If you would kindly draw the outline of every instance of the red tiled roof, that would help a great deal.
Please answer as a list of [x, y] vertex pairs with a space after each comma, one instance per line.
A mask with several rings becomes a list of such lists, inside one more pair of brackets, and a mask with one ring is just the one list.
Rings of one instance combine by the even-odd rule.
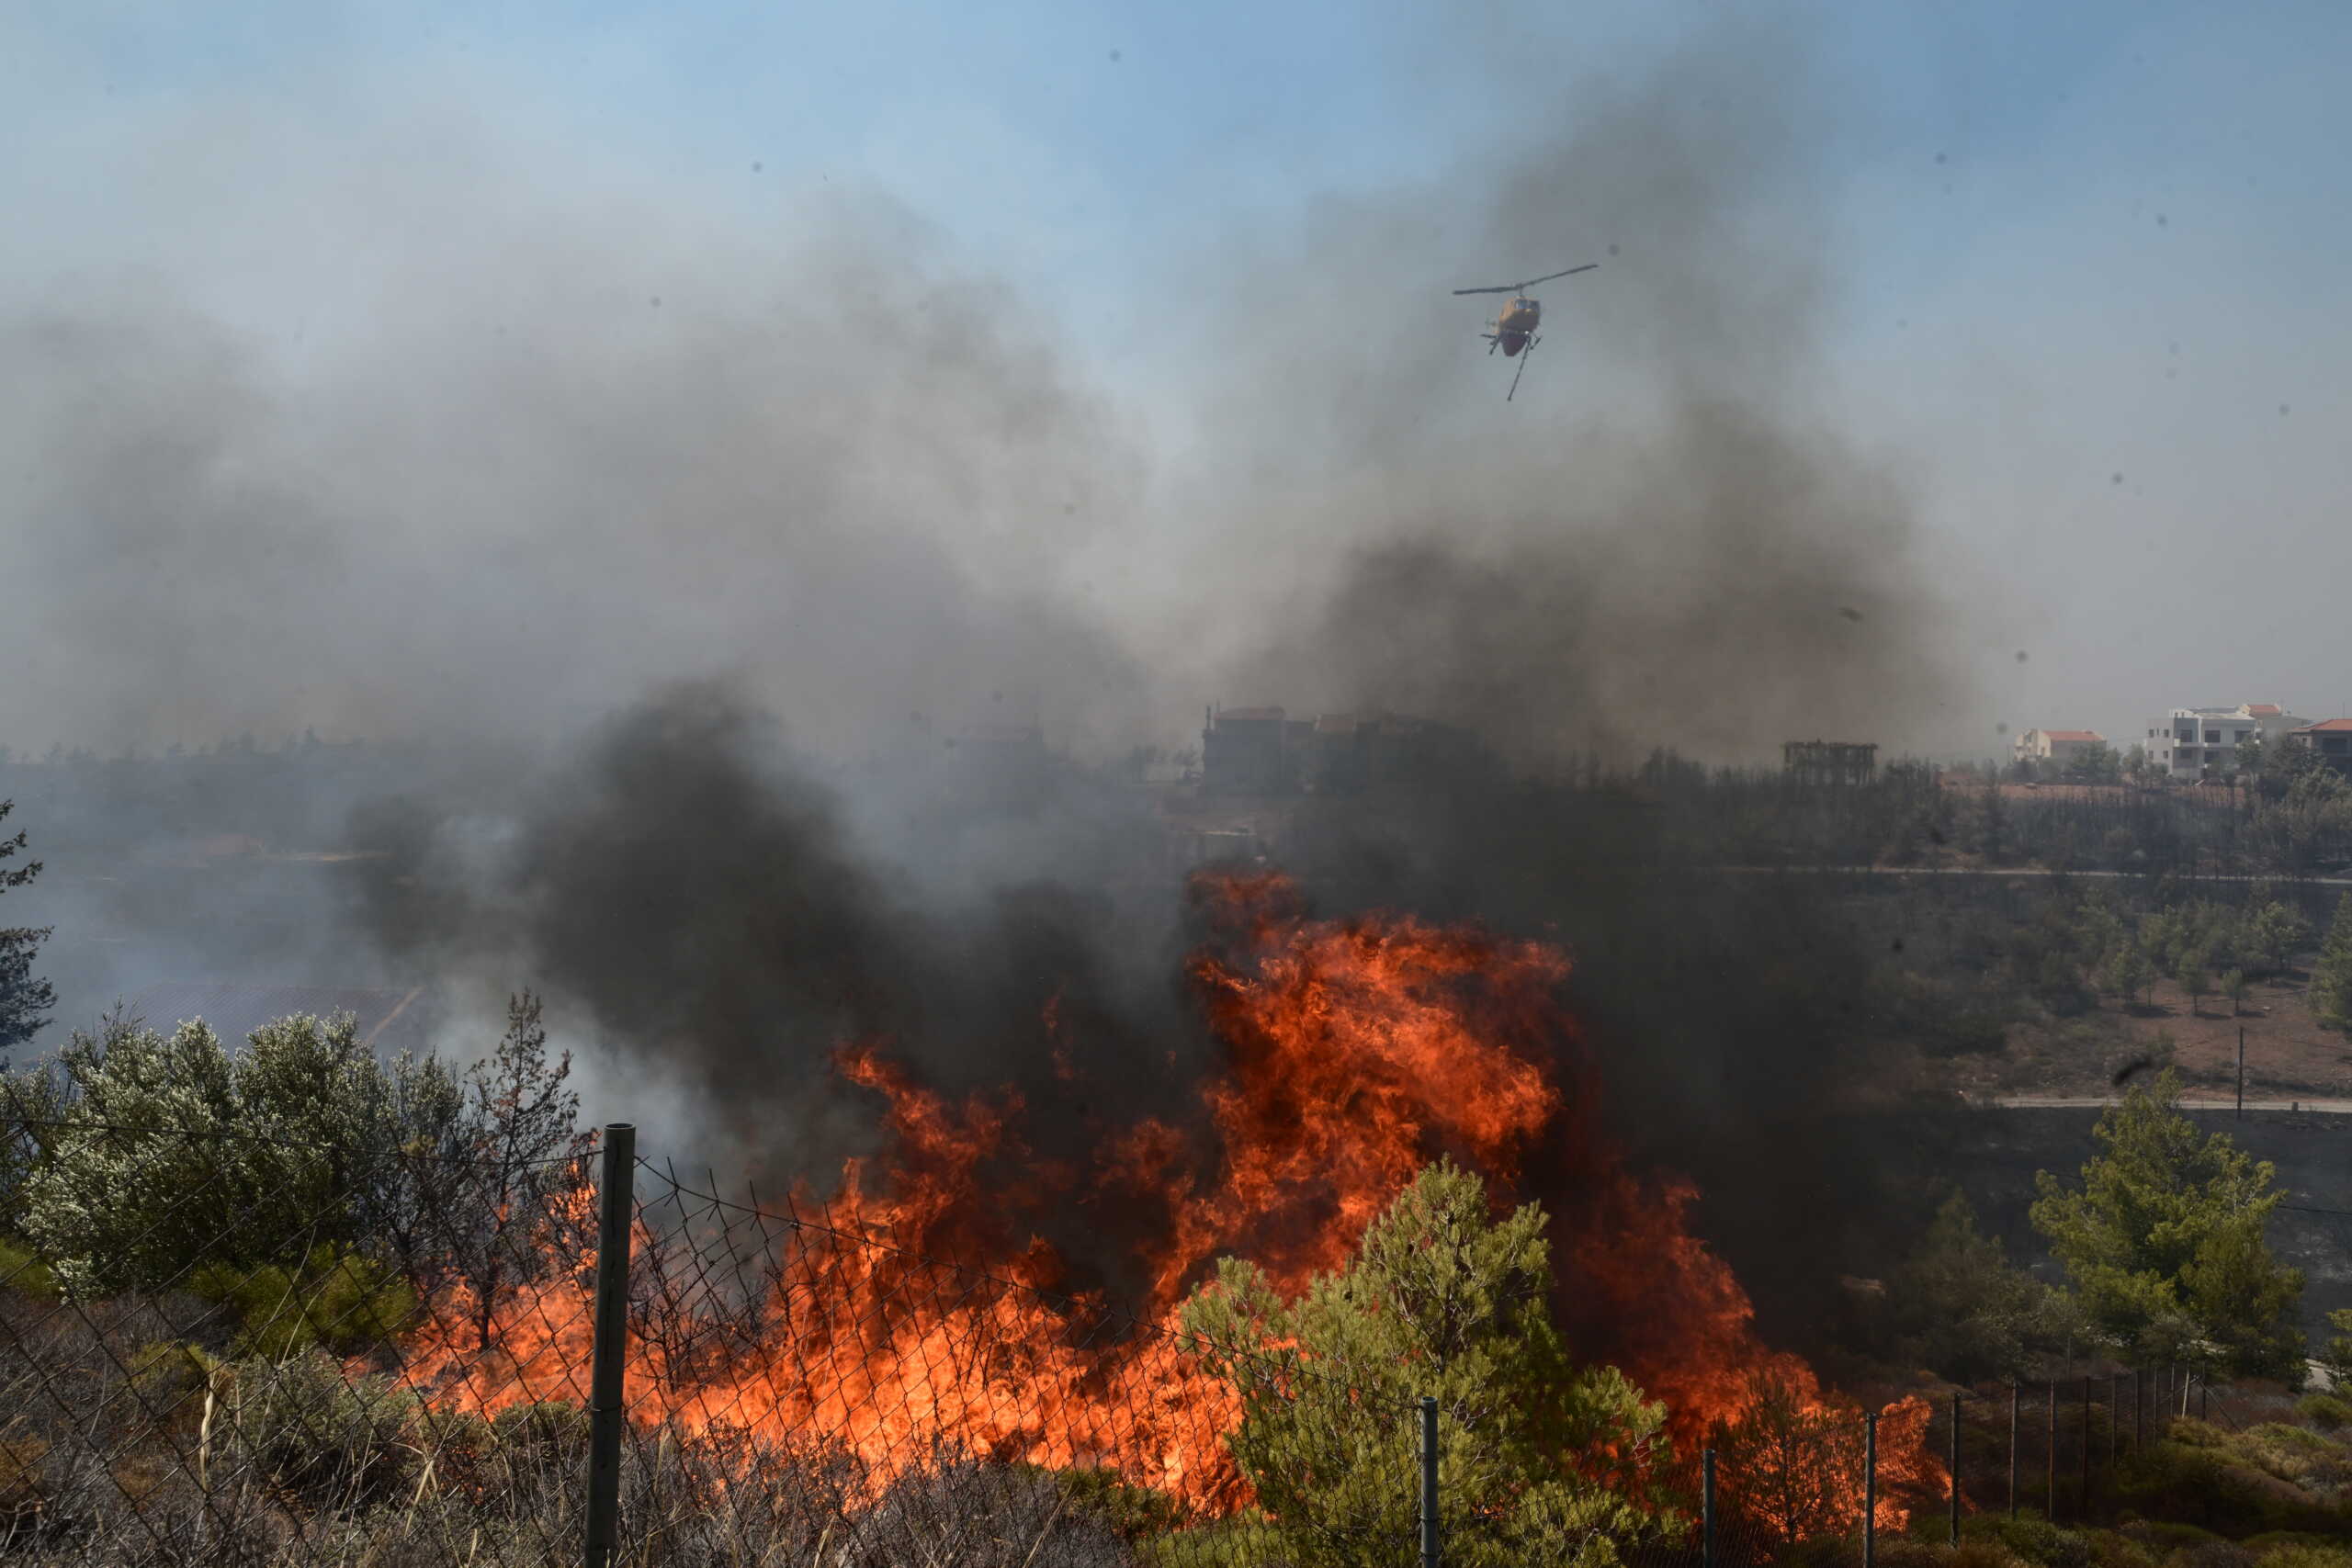
[[2041, 732], [2047, 740], [2064, 742], [2102, 742], [2105, 738], [2097, 732], [2083, 730], [2045, 730]]
[[2338, 718], [2313, 723], [2293, 732], [2299, 734], [2307, 734], [2318, 732], [2335, 733], [2352, 732], [2352, 718]]
[[2283, 711], [2279, 705], [2267, 704], [2248, 704], [2245, 710], [2251, 716], [2265, 717], [2279, 716]]

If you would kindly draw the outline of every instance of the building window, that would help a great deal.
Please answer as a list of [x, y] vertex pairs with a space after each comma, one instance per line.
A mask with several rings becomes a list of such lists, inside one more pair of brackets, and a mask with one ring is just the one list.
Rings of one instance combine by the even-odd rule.
[[2221, 739], [2221, 731], [2209, 728], [2205, 733], [2205, 743], [2211, 745], [2219, 743]]

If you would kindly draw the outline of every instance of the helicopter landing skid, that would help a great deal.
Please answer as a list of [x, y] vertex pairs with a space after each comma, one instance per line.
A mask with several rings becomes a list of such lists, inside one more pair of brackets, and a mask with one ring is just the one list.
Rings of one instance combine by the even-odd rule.
[[1541, 342], [1540, 336], [1532, 336], [1519, 357], [1519, 365], [1507, 395], [1507, 401], [1512, 400], [1521, 378], [1523, 374], [1527, 361], [1532, 358], [1532, 351]]

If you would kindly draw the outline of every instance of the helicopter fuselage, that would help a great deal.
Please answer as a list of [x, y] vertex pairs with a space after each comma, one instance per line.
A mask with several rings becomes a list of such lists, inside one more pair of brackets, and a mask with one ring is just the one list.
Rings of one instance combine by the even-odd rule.
[[1512, 299], [1492, 323], [1493, 330], [1489, 336], [1506, 356], [1514, 356], [1524, 349], [1540, 323], [1541, 307], [1538, 301], [1522, 296]]

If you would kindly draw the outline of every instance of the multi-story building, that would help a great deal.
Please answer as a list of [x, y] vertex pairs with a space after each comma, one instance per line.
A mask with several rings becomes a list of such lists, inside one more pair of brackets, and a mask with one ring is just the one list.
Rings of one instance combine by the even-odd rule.
[[2018, 736], [2013, 743], [2014, 761], [2063, 770], [2093, 747], [2106, 745], [2105, 738], [2096, 731], [2029, 729]]
[[2308, 726], [2309, 721], [2273, 704], [2248, 704], [2230, 708], [2181, 706], [2151, 726], [2143, 742], [2153, 768], [2174, 778], [2191, 779], [2235, 770], [2237, 746], [2257, 737], [2266, 747], [2277, 745], [2290, 733]]
[[2309, 725], [2290, 732], [2288, 743], [2309, 747], [2338, 772], [2352, 775], [2352, 718], [2335, 718]]

